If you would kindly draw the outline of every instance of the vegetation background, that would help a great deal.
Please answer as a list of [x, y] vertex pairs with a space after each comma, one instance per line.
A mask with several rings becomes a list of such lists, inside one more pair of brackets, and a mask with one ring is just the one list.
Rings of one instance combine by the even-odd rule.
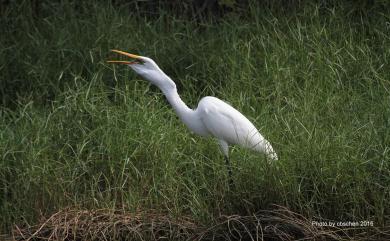
[[[210, 223], [222, 214], [252, 214], [279, 204], [314, 220], [373, 221], [376, 227], [389, 225], [390, 184], [390, 6], [388, 1], [242, 1], [229, 0], [209, 1], [28, 1], [1, 1], [0, 49], [0, 232], [8, 234], [14, 224], [32, 223], [65, 207], [124, 209], [129, 211], [155, 209], [167, 212], [173, 216], [190, 215], [199, 222]], [[114, 56], [109, 51], [114, 48], [153, 58], [167, 74], [175, 80], [183, 99], [193, 108], [202, 96], [211, 95], [224, 99], [248, 116], [274, 146], [281, 159], [269, 166], [260, 155], [238, 148], [233, 149], [232, 158], [236, 191], [229, 190], [225, 165], [214, 140], [203, 139], [189, 133], [177, 118], [158, 89], [149, 85], [124, 66], [112, 66], [105, 62]]]

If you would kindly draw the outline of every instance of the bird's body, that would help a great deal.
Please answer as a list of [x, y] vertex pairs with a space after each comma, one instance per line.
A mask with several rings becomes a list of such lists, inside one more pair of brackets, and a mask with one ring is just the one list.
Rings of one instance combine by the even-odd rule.
[[[201, 99], [196, 109], [191, 109], [183, 102], [178, 94], [176, 86], [172, 79], [165, 74], [157, 65], [154, 61], [149, 58], [130, 54], [122, 51], [114, 50], [112, 51], [128, 56], [137, 60], [132, 62], [126, 61], [108, 61], [114, 63], [120, 63], [129, 65], [134, 71], [153, 84], [160, 88], [175, 111], [181, 120], [192, 132], [205, 137], [211, 136], [218, 139], [221, 149], [225, 156], [226, 161], [228, 162], [228, 149], [229, 145], [239, 145], [265, 154], [270, 159], [277, 160], [277, 156], [269, 142], [263, 137], [252, 123], [242, 114], [237, 110], [225, 102], [215, 97], [208, 96]], [[231, 172], [229, 166], [229, 173]]]
[[225, 156], [228, 156], [228, 149], [224, 146], [233, 145], [239, 145], [266, 154], [273, 159], [277, 158], [269, 142], [260, 134], [256, 128], [247, 118], [234, 108], [225, 102], [215, 97], [208, 96], [202, 98], [195, 110], [190, 110], [191, 114], [187, 115], [182, 115], [181, 111], [176, 111], [179, 117], [190, 130], [197, 134], [205, 137], [212, 136], [219, 140], [222, 150]]
[[[202, 122], [210, 134], [219, 140], [222, 147], [223, 147], [225, 141], [227, 145], [239, 145], [260, 152], [264, 153], [272, 159], [278, 159], [270, 143], [263, 137], [252, 123], [242, 114], [234, 108], [220, 99], [213, 97], [205, 97], [201, 99], [196, 110], [198, 112]], [[222, 149], [227, 157], [228, 153]]]

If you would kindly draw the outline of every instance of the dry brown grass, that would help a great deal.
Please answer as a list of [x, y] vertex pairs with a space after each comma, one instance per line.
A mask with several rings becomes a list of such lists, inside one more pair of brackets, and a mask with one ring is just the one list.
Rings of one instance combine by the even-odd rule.
[[80, 210], [67, 208], [58, 212], [47, 219], [42, 221], [39, 225], [29, 226], [22, 228], [16, 227], [14, 234], [15, 240], [98, 240], [161, 240], [165, 239], [170, 240], [174, 239], [181, 240], [193, 235], [197, 230], [197, 225], [189, 219], [185, 218], [173, 218], [155, 211], [131, 213], [104, 209], [94, 210]]
[[371, 228], [371, 232], [360, 228], [348, 229], [335, 228], [313, 226], [310, 220], [283, 207], [278, 207], [273, 211], [263, 211], [251, 216], [241, 216], [237, 215], [221, 216], [213, 225], [207, 226], [197, 223], [189, 217], [175, 217], [152, 210], [133, 213], [103, 209], [97, 210], [81, 210], [69, 208], [60, 211], [41, 221], [38, 225], [21, 227], [15, 226], [13, 240], [59, 240], [63, 241], [84, 240], [98, 241], [103, 240], [257, 240], [358, 240], [383, 240], [390, 239], [390, 233], [382, 230]]

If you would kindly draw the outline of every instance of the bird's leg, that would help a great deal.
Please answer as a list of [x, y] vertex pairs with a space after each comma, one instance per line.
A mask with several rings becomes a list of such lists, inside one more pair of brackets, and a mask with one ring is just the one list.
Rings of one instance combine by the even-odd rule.
[[229, 180], [229, 186], [231, 189], [234, 188], [234, 183], [232, 175], [232, 171], [230, 161], [228, 156], [224, 156], [226, 164], [228, 170]]
[[218, 140], [221, 148], [222, 153], [223, 152], [226, 164], [228, 170], [229, 180], [229, 185], [230, 189], [234, 188], [234, 184], [232, 176], [232, 171], [230, 161], [228, 155], [229, 157], [228, 147], [229, 149], [228, 143], [225, 141], [220, 139]]

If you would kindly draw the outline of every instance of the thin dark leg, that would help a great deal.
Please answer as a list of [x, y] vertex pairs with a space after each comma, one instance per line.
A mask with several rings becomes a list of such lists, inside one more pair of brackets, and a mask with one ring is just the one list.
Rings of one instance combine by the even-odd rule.
[[225, 160], [228, 171], [229, 179], [229, 186], [230, 188], [234, 188], [234, 183], [232, 175], [232, 171], [230, 161], [228, 157], [226, 156], [225, 155]]

